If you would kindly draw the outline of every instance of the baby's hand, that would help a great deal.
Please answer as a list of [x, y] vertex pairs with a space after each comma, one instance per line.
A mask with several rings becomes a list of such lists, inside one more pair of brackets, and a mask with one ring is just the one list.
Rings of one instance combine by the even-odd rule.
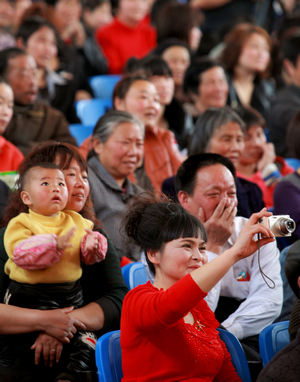
[[70, 240], [74, 233], [77, 228], [76, 226], [75, 226], [70, 229], [70, 230], [66, 235], [62, 236], [56, 238], [57, 242], [57, 247], [59, 251], [65, 250], [65, 249], [73, 247], [73, 244], [70, 243]]
[[86, 241], [85, 245], [85, 249], [90, 252], [97, 251], [98, 247], [98, 238], [96, 234], [90, 229], [85, 229], [85, 230], [87, 233]]

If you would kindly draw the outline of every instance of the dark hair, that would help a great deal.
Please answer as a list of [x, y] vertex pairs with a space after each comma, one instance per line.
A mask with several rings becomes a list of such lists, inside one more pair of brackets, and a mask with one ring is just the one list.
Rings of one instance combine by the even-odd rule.
[[134, 57], [128, 60], [125, 69], [125, 74], [132, 75], [138, 73], [145, 76], [145, 77], [149, 78], [153, 76], [167, 76], [172, 77], [172, 73], [167, 63], [158, 55], [153, 54], [139, 60]]
[[166, 4], [161, 10], [156, 19], [157, 39], [158, 43], [159, 43], [166, 38], [176, 38], [182, 41], [187, 44], [189, 44], [189, 34], [192, 28], [201, 26], [199, 25], [203, 20], [203, 16], [201, 12], [197, 9], [191, 8], [189, 4], [174, 4]]
[[26, 183], [29, 181], [31, 174], [32, 170], [38, 167], [45, 169], [53, 169], [60, 170], [61, 172], [61, 168], [57, 165], [55, 163], [45, 162], [39, 162], [41, 163], [32, 164], [32, 166], [27, 168], [23, 174], [19, 176], [18, 181], [18, 183], [20, 186], [21, 191], [23, 191]]
[[191, 52], [189, 46], [184, 42], [178, 39], [174, 38], [167, 38], [163, 40], [162, 40], [158, 45], [153, 51], [152, 53], [161, 56], [164, 52], [164, 51], [170, 48], [175, 46], [179, 46], [185, 48], [188, 52], [191, 57]]
[[175, 179], [175, 185], [176, 195], [180, 191], [185, 191], [189, 195], [193, 195], [196, 184], [196, 179], [198, 171], [205, 167], [209, 167], [215, 165], [220, 164], [226, 167], [232, 174], [235, 180], [235, 169], [233, 164], [229, 159], [218, 154], [208, 153], [203, 154], [199, 154], [191, 156], [182, 163], [177, 172]]
[[185, 73], [183, 85], [183, 90], [187, 95], [194, 94], [199, 94], [199, 86], [201, 82], [201, 75], [206, 71], [212, 68], [217, 67], [221, 67], [225, 73], [225, 69], [222, 63], [209, 57], [202, 57], [194, 60], [188, 68]]
[[6, 80], [7, 80], [8, 69], [9, 65], [9, 60], [16, 58], [14, 57], [22, 56], [26, 56], [27, 54], [24, 50], [16, 47], [12, 47], [12, 48], [5, 49], [1, 51], [0, 52], [0, 76]]
[[262, 115], [255, 109], [249, 106], [246, 106], [238, 105], [234, 110], [244, 122], [245, 123], [246, 131], [248, 131], [250, 127], [254, 125], [258, 125], [262, 127], [263, 129], [266, 128], [266, 121]]
[[291, 288], [295, 294], [297, 298], [300, 298], [300, 293], [299, 287], [297, 282], [298, 278], [300, 275], [300, 266], [299, 243], [300, 245], [299, 239], [290, 249], [288, 252], [285, 263], [285, 273], [289, 284]]
[[[264, 37], [268, 44], [271, 52], [272, 46], [271, 39], [267, 31], [260, 27], [256, 25], [249, 23], [240, 23], [226, 35], [224, 40], [225, 42], [225, 47], [221, 55], [220, 60], [224, 63], [229, 74], [234, 75], [234, 68], [236, 67], [244, 45], [249, 38], [250, 38], [252, 34], [258, 34], [263, 37]], [[267, 68], [265, 72], [258, 74], [261, 78], [267, 75], [269, 68]]]
[[210, 142], [212, 137], [216, 130], [218, 130], [222, 126], [230, 122], [234, 122], [240, 125], [242, 132], [244, 132], [245, 128], [245, 123], [230, 107], [226, 106], [221, 108], [209, 108], [197, 119], [192, 137], [191, 137], [188, 149], [189, 156], [192, 155], [204, 153], [208, 151]]
[[130, 207], [127, 212], [122, 224], [128, 237], [134, 241], [145, 253], [150, 270], [155, 274], [155, 270], [153, 265], [149, 260], [147, 256], [147, 252], [153, 250], [158, 250], [163, 251], [165, 243], [181, 238], [194, 237], [200, 237], [207, 242], [207, 235], [204, 227], [198, 219], [190, 214], [180, 205], [172, 202], [165, 197], [162, 199], [151, 192], [146, 192], [139, 195], [132, 199], [130, 203]]
[[[48, 162], [53, 163], [58, 160], [59, 168], [63, 170], [69, 168], [72, 160], [74, 159], [79, 165], [82, 171], [88, 172], [88, 168], [85, 160], [79, 150], [71, 144], [52, 141], [47, 141], [47, 142], [39, 144], [33, 148], [31, 152], [24, 158], [19, 167], [18, 172], [21, 179], [25, 172], [34, 165], [43, 162]], [[28, 207], [24, 205], [20, 197], [21, 189], [21, 185], [18, 180], [16, 183], [16, 190], [11, 197], [2, 222], [2, 226], [6, 226], [10, 220], [22, 212], [28, 213]], [[89, 195], [83, 208], [80, 213], [83, 217], [94, 222], [96, 228], [100, 228], [101, 224], [97, 219], [94, 212], [90, 194]]]
[[299, 33], [283, 40], [280, 45], [279, 50], [279, 55], [280, 61], [284, 61], [282, 60], [287, 59], [295, 66], [296, 66], [298, 58], [300, 54], [300, 37]]
[[45, 19], [39, 16], [31, 16], [23, 21], [20, 25], [15, 37], [18, 38], [22, 38], [23, 44], [26, 45], [28, 40], [31, 36], [33, 34], [39, 30], [44, 27], [47, 27], [53, 31], [55, 35], [56, 41], [57, 39], [57, 33], [55, 27], [49, 22]]
[[126, 95], [128, 91], [131, 87], [134, 82], [139, 81], [146, 81], [151, 82], [146, 76], [138, 75], [134, 75], [130, 76], [126, 76], [121, 79], [116, 85], [113, 92], [113, 100], [115, 100], [115, 98], [125, 99]]
[[287, 129], [286, 142], [288, 149], [291, 153], [292, 157], [294, 157], [298, 159], [300, 159], [300, 111], [298, 111], [294, 116], [290, 122]]
[[84, 9], [91, 9], [89, 10], [93, 11], [98, 7], [105, 3], [110, 3], [110, 1], [108, 0], [86, 0], [84, 4]]

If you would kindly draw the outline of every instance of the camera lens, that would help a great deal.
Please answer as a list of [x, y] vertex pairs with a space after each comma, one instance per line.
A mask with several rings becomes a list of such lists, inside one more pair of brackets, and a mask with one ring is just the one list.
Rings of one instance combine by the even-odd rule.
[[294, 232], [295, 228], [295, 223], [292, 219], [288, 219], [284, 218], [285, 219], [281, 219], [279, 224], [280, 228], [280, 231], [284, 234], [289, 234], [293, 232]]

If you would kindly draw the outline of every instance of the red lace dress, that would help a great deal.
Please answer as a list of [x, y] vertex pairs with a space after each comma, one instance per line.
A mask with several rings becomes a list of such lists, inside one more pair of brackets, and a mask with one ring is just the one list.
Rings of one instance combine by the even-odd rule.
[[[233, 382], [241, 381], [236, 372], [231, 362], [231, 358], [224, 344], [220, 339], [216, 328], [220, 325], [204, 299], [206, 295], [197, 285], [189, 274], [167, 290], [159, 290], [149, 283], [139, 286], [128, 293], [124, 300], [121, 319], [121, 332], [122, 364], [124, 376], [121, 382], [138, 381], [156, 382], [179, 381], [206, 381], [229, 381]], [[195, 319], [195, 324], [191, 325], [184, 322], [184, 316], [190, 311]]]

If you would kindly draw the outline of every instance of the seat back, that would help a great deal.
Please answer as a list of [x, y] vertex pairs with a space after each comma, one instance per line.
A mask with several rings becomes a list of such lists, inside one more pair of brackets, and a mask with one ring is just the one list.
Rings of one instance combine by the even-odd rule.
[[112, 99], [93, 99], [89, 100], [81, 100], [76, 103], [76, 113], [78, 117], [81, 121], [83, 125], [91, 125], [95, 126], [99, 118], [112, 108]]
[[80, 124], [70, 124], [69, 127], [70, 134], [75, 138], [78, 146], [80, 146], [83, 141], [93, 133], [94, 126], [92, 125], [88, 125], [88, 126]]
[[274, 356], [277, 353], [287, 345], [290, 343], [289, 336], [288, 327], [289, 325], [289, 321], [283, 321], [277, 323], [271, 324], [262, 330], [259, 336], [259, 343], [260, 355], [263, 362], [264, 367]]
[[101, 75], [93, 76], [89, 78], [89, 83], [93, 91], [94, 95], [95, 98], [108, 99], [108, 98], [112, 99], [113, 91], [116, 84], [122, 77], [121, 75], [111, 75], [107, 74], [109, 75]]
[[143, 264], [140, 262], [135, 262], [137, 263], [132, 263], [128, 264], [122, 268], [123, 277], [126, 284], [129, 289], [130, 290], [139, 285], [147, 283], [148, 280], [146, 274]]
[[294, 168], [296, 171], [300, 166], [300, 160], [296, 158], [285, 158], [286, 163], [290, 166]]
[[247, 361], [244, 351], [238, 339], [231, 333], [227, 331], [222, 329], [218, 329], [219, 335], [221, 339], [225, 344], [229, 353], [230, 353], [233, 365], [235, 368], [239, 376], [243, 382], [250, 382], [252, 381]]
[[120, 330], [116, 330], [105, 334], [98, 339], [96, 345], [96, 363], [98, 370], [98, 378], [99, 382], [120, 382], [123, 376], [122, 367], [121, 349], [120, 342]]

